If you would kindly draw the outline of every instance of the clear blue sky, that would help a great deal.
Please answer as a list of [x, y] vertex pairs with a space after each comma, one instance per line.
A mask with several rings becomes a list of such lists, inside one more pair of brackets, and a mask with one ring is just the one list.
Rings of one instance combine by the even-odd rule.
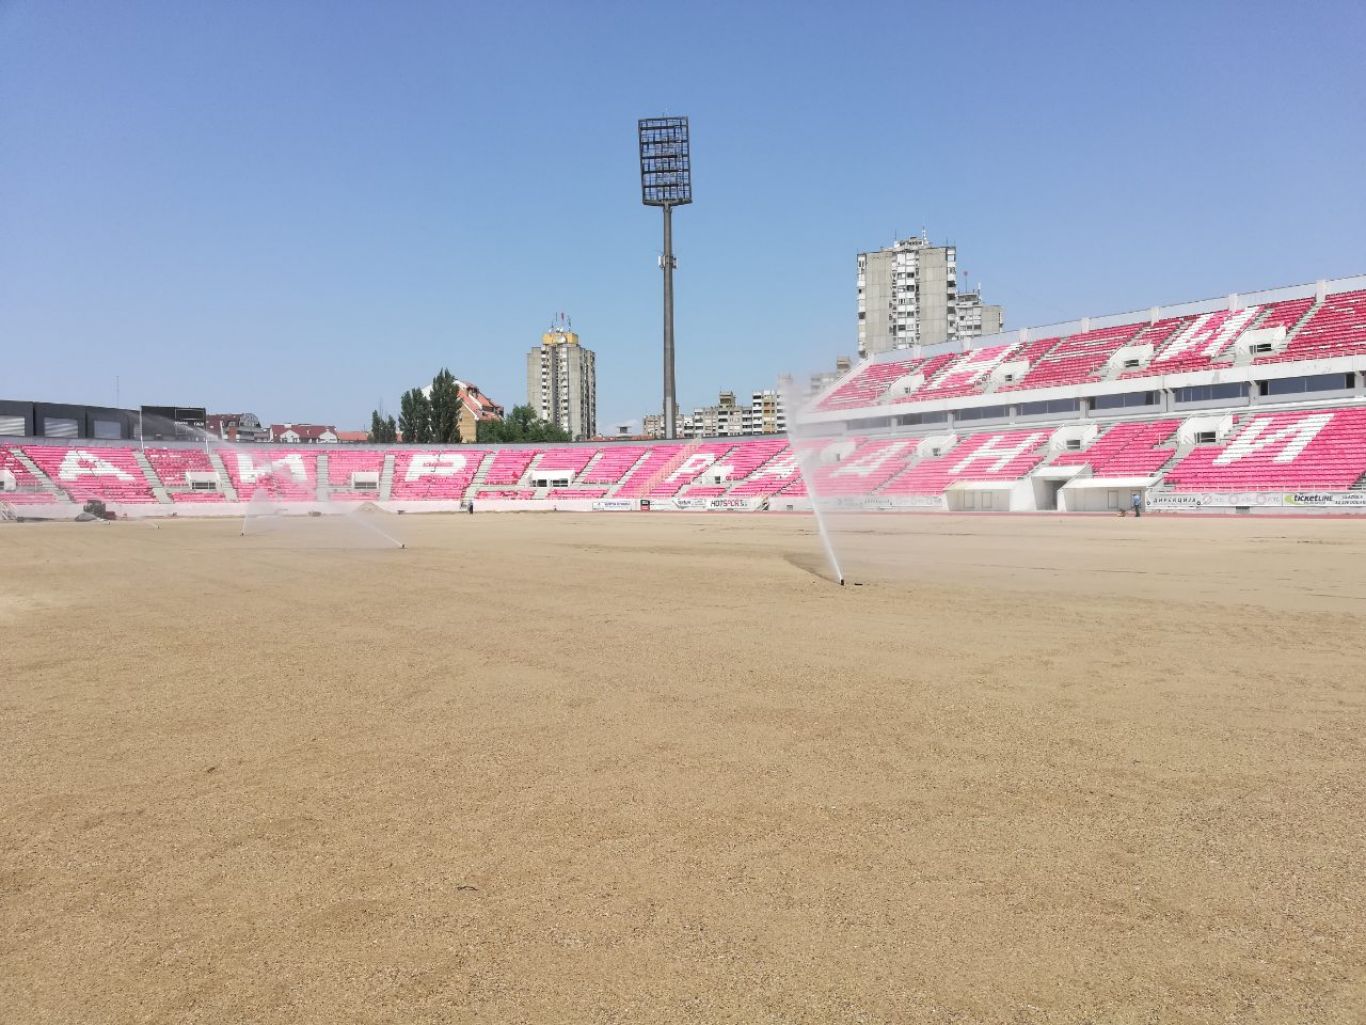
[[780, 370], [809, 371], [855, 349], [855, 253], [921, 229], [960, 246], [960, 263], [1015, 327], [1366, 271], [1365, 3], [710, 3], [706, 4], [314, 2], [284, 0], [71, 2], [0, 0], [0, 397], [111, 403], [117, 374], [124, 404], [180, 402], [354, 427], [444, 364], [509, 406], [524, 400], [524, 355], [557, 310], [566, 310], [599, 359], [599, 425], [633, 420], [659, 404], [659, 213], [639, 205], [634, 119], [664, 113], [691, 115], [697, 203], [677, 213], [679, 397], [685, 407], [770, 384]]

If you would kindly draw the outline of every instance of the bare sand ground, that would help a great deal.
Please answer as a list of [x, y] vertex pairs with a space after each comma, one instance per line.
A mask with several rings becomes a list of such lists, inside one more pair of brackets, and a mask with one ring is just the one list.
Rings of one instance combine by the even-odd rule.
[[2, 1022], [756, 1022], [965, 1023], [1361, 1022], [1366, 1002], [1366, 524], [1341, 521], [855, 516], [837, 525], [854, 588], [819, 579], [820, 552], [805, 516], [484, 516], [386, 518], [410, 549], [353, 548], [330, 527], [241, 538], [233, 522], [0, 527], [0, 1017]]

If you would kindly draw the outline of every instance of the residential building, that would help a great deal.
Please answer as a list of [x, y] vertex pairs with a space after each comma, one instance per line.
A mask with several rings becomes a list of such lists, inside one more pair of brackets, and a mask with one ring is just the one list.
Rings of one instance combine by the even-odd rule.
[[992, 332], [983, 329], [990, 323], [1002, 324], [1003, 309], [983, 306], [980, 293], [971, 293], [963, 309], [971, 325], [965, 334], [959, 323], [960, 307], [956, 245], [935, 246], [923, 235], [895, 241], [890, 248], [857, 254], [859, 357], [917, 345], [929, 345]]
[[659, 439], [665, 437], [664, 422], [664, 417], [662, 413], [650, 413], [644, 415], [642, 421], [642, 433], [649, 438]]
[[1004, 329], [1004, 312], [1002, 306], [982, 303], [980, 287], [976, 291], [960, 292], [957, 298], [957, 314], [958, 338], [963, 339], [996, 335]]
[[762, 391], [752, 393], [747, 417], [742, 418], [743, 433], [747, 435], [760, 435], [785, 433], [787, 429], [783, 396], [779, 390], [767, 389]]
[[337, 444], [339, 440], [335, 427], [330, 425], [304, 424], [284, 423], [286, 424], [272, 424], [269, 429], [269, 441], [288, 444]]
[[582, 346], [567, 316], [561, 313], [542, 337], [540, 345], [530, 350], [527, 357], [527, 401], [540, 418], [556, 424], [568, 432], [573, 440], [583, 440], [596, 436], [596, 376], [594, 352]]
[[[782, 433], [786, 431], [786, 421], [782, 396], [776, 388], [751, 393], [749, 404], [741, 405], [733, 391], [720, 391], [717, 404], [697, 408], [680, 418], [678, 437], [686, 439], [743, 436]], [[653, 424], [647, 416], [645, 427], [648, 434], [652, 426], [658, 427], [660, 433], [652, 436], [662, 436], [662, 418]]]
[[823, 371], [811, 375], [807, 391], [807, 397], [814, 396], [827, 388], [846, 375], [852, 367], [852, 359], [847, 356], [840, 356], [836, 359], [834, 371]]
[[206, 429], [208, 434], [219, 439], [234, 442], [264, 442], [270, 440], [270, 431], [255, 414], [248, 412], [208, 414], [206, 418]]

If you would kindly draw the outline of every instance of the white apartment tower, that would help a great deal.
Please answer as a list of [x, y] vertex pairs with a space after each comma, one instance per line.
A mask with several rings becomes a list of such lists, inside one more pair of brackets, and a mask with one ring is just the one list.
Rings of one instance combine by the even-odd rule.
[[529, 351], [527, 358], [527, 401], [539, 417], [564, 428], [575, 441], [589, 439], [596, 435], [596, 377], [594, 352], [583, 347], [567, 316], [561, 313], [542, 337], [540, 345]]
[[860, 357], [917, 345], [925, 345], [994, 333], [986, 328], [990, 324], [999, 332], [1003, 323], [1003, 308], [983, 305], [979, 292], [959, 295], [956, 246], [934, 246], [924, 234], [896, 241], [890, 248], [858, 254], [858, 336]]

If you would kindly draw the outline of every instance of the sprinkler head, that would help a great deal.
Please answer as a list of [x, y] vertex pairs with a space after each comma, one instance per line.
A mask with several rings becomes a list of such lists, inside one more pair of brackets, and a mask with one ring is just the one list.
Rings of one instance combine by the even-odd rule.
[[839, 581], [840, 586], [845, 586], [845, 580], [842, 576]]

